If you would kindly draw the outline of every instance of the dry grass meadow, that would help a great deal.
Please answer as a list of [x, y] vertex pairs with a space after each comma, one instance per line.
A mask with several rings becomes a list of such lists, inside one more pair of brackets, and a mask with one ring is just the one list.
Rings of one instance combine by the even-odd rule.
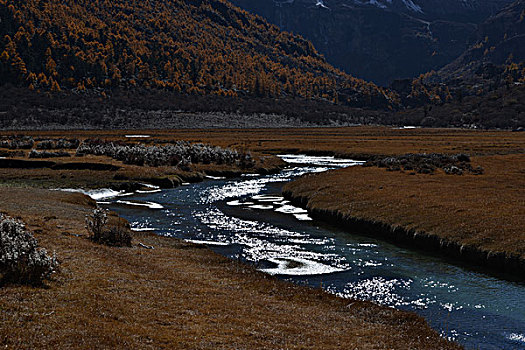
[[284, 188], [295, 196], [307, 197], [309, 209], [320, 209], [338, 212], [345, 216], [373, 222], [380, 222], [414, 231], [428, 233], [467, 246], [476, 247], [483, 251], [498, 252], [525, 258], [525, 154], [511, 154], [510, 155], [473, 157], [473, 163], [484, 168], [484, 175], [448, 175], [441, 171], [431, 175], [406, 172], [387, 171], [383, 168], [371, 167], [355, 167], [317, 175], [306, 176], [289, 184]]

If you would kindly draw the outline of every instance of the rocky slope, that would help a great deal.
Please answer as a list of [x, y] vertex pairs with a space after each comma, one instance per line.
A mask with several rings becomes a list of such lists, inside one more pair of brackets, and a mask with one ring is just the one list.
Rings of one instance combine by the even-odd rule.
[[[437, 72], [428, 73], [413, 80], [398, 81], [391, 86], [398, 92], [404, 106], [419, 106], [418, 108], [404, 111], [398, 115], [399, 119], [414, 125], [433, 126], [452, 126], [486, 128], [512, 128], [518, 130], [525, 125], [525, 0], [517, 0], [481, 24], [475, 34], [475, 41], [461, 56]], [[421, 106], [428, 102], [432, 102], [433, 106]]]

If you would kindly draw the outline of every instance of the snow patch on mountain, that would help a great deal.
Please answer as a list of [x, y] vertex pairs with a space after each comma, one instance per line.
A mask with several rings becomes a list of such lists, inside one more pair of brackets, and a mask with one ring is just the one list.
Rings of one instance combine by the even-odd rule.
[[402, 0], [406, 7], [410, 10], [416, 12], [423, 13], [423, 12], [420, 6], [415, 4], [412, 0]]
[[316, 7], [324, 8], [326, 9], [330, 9], [324, 4], [323, 0], [317, 0], [316, 5]]

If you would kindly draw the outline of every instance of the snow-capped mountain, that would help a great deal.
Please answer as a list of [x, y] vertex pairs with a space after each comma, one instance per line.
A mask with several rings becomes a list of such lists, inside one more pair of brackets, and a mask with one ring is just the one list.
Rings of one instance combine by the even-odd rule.
[[437, 70], [461, 55], [473, 40], [478, 24], [497, 12], [513, 0], [229, 0], [247, 10], [258, 14], [285, 30], [299, 34], [312, 41], [315, 47], [334, 65], [356, 76], [385, 85], [398, 78], [410, 78], [431, 70]]
[[[511, 2], [510, 0], [310, 0], [311, 3], [320, 3], [328, 9], [331, 5], [338, 6], [373, 7], [390, 11], [411, 13], [420, 16], [428, 16], [432, 17], [441, 16], [459, 16], [468, 17], [475, 22], [479, 22], [491, 15], [497, 13], [502, 7]], [[274, 0], [283, 3], [307, 3], [309, 0]]]

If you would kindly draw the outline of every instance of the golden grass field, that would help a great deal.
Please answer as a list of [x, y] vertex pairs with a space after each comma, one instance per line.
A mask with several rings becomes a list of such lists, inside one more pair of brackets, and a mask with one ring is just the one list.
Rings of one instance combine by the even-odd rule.
[[153, 139], [162, 140], [183, 140], [208, 143], [224, 147], [246, 148], [252, 151], [268, 153], [317, 151], [322, 152], [331, 152], [342, 155], [400, 154], [410, 152], [419, 152], [454, 153], [463, 152], [475, 155], [525, 153], [525, 135], [519, 132], [466, 130], [462, 129], [399, 129], [388, 127], [358, 126], [360, 127], [285, 129], [190, 129], [168, 130], [142, 130], [66, 131], [52, 131], [0, 132], [0, 136], [5, 135], [21, 134], [33, 136], [95, 138], [135, 141], [139, 139], [128, 139], [124, 136], [129, 134], [150, 135], [151, 139], [140, 139], [144, 142]]
[[[116, 182], [137, 181], [175, 175], [190, 176], [207, 171], [229, 170], [196, 166], [186, 175], [175, 169], [128, 166], [107, 158], [89, 156], [80, 158], [51, 159], [58, 162], [98, 162], [122, 166], [118, 171], [30, 169], [0, 169], [0, 210], [25, 221], [45, 248], [56, 251], [61, 263], [61, 270], [45, 288], [11, 286], [0, 288], [0, 344], [12, 348], [183, 348], [201, 349], [242, 348], [248, 349], [299, 348], [395, 348], [444, 349], [458, 347], [440, 338], [419, 316], [371, 304], [340, 299], [322, 292], [286, 283], [258, 272], [252, 268], [219, 256], [204, 248], [173, 239], [134, 233], [134, 246], [130, 248], [112, 248], [95, 244], [85, 238], [84, 217], [95, 204], [86, 196], [45, 190], [56, 187], [103, 187]], [[147, 134], [160, 141], [185, 140], [252, 150], [260, 160], [260, 167], [275, 169], [283, 164], [270, 154], [311, 152], [364, 157], [380, 154], [394, 155], [415, 152], [467, 153], [473, 156], [473, 164], [485, 168], [484, 175], [413, 175], [372, 167], [357, 167], [306, 177], [286, 186], [295, 194], [309, 197], [309, 207], [322, 208], [427, 231], [488, 249], [524, 255], [525, 133], [432, 129], [401, 130], [383, 127], [348, 128], [224, 130], [170, 130], [46, 132], [24, 132], [32, 136], [125, 139], [124, 134]], [[155, 246], [154, 250], [139, 248], [137, 242]]]

